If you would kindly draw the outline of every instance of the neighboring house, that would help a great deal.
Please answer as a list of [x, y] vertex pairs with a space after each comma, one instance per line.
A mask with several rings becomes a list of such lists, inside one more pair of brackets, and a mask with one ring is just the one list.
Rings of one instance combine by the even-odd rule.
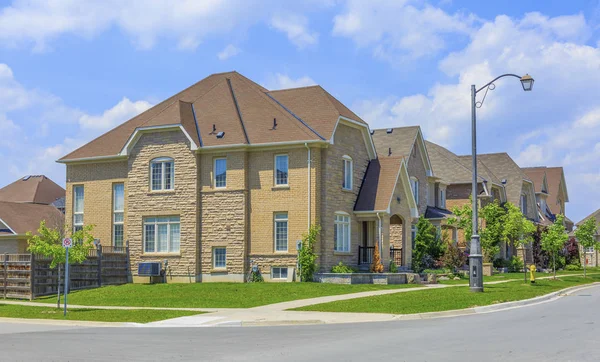
[[522, 169], [533, 183], [535, 188], [536, 200], [536, 204], [538, 212], [539, 222], [542, 225], [547, 226], [553, 223], [555, 219], [555, 216], [549, 208], [548, 203], [549, 190], [545, 168], [524, 168]]
[[37, 176], [26, 176], [0, 189], [0, 253], [25, 253], [27, 248], [26, 235], [27, 231], [35, 233], [38, 229], [41, 221], [45, 220], [50, 227], [62, 227], [64, 208], [52, 205], [65, 198], [65, 190], [44, 175]]
[[528, 174], [539, 174], [543, 171], [545, 175], [548, 189], [548, 195], [546, 198], [546, 204], [553, 216], [560, 214], [565, 215], [565, 226], [568, 232], [573, 230], [574, 223], [566, 216], [566, 204], [569, 200], [566, 180], [563, 168], [561, 167], [547, 167], [543, 166], [541, 167], [531, 167], [522, 169]]
[[[461, 207], [471, 203], [470, 198], [472, 191], [472, 166], [469, 158], [458, 156], [447, 149], [434, 143], [427, 141], [426, 145], [435, 176], [439, 179], [440, 184], [446, 185], [445, 200], [445, 209], [451, 210], [455, 207]], [[483, 205], [497, 198], [500, 202], [506, 202], [506, 197], [505, 188], [501, 182], [489, 169], [481, 160], [478, 160], [478, 198]], [[463, 248], [469, 247], [470, 236], [465, 236], [463, 230], [458, 230], [452, 238], [453, 240], [457, 240], [459, 245]]]
[[[104, 245], [129, 246], [133, 281], [147, 281], [136, 276], [139, 262], [168, 262], [167, 280], [179, 282], [216, 281], [244, 281], [252, 266], [258, 266], [266, 280], [277, 281], [293, 280], [297, 263], [297, 242], [313, 223], [322, 227], [316, 246], [320, 271], [328, 271], [339, 262], [356, 266], [359, 261], [359, 247], [380, 244], [384, 266], [388, 267], [391, 226], [399, 219], [410, 225], [419, 214], [410, 186], [405, 158], [378, 158], [367, 123], [319, 86], [270, 91], [234, 71], [209, 76], [60, 159], [67, 167], [66, 219], [75, 228], [94, 223], [94, 235]], [[410, 266], [411, 244], [405, 242], [401, 265]]]
[[[596, 267], [600, 266], [599, 251], [598, 249], [593, 247], [584, 249], [581, 245], [580, 247], [580, 256], [582, 264], [586, 262], [588, 266]], [[583, 223], [589, 219], [593, 217], [596, 221], [598, 230], [596, 234], [596, 240], [600, 243], [600, 208], [593, 213], [581, 220], [574, 226], [579, 227]]]
[[39, 227], [40, 221], [44, 220], [49, 227], [53, 228], [62, 226], [64, 217], [62, 213], [53, 206], [49, 205], [11, 202], [0, 201], [0, 253], [6, 253], [19, 254], [26, 253], [27, 245], [27, 232], [35, 233]]

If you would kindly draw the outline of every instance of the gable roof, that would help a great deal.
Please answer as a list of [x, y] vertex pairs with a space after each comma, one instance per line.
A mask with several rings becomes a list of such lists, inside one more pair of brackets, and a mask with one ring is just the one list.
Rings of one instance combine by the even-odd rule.
[[181, 130], [189, 139], [192, 149], [287, 142], [324, 142], [331, 139], [340, 118], [345, 118], [368, 129], [368, 125], [353, 112], [319, 86], [276, 91], [272, 92], [234, 71], [211, 75], [113, 129], [60, 159], [59, 162], [71, 162], [81, 160], [127, 156], [128, 148], [132, 148], [141, 133], [168, 129]]
[[[430, 141], [426, 141], [426, 146], [435, 176], [439, 178], [447, 184], [463, 184], [472, 182], [472, 175], [471, 168], [466, 166], [460, 158], [460, 157], [447, 149]], [[481, 174], [478, 174], [479, 182], [486, 180]]]
[[539, 167], [524, 168], [524, 172], [539, 172], [543, 171], [545, 174], [548, 187], [548, 192], [547, 203], [552, 213], [557, 214], [561, 212], [558, 203], [557, 205], [559, 191], [562, 189], [565, 198], [564, 203], [569, 202], [568, 192], [563, 167], [550, 167], [543, 166]]
[[547, 184], [547, 180], [546, 169], [543, 167], [538, 167], [534, 168], [522, 168], [523, 171], [529, 178], [534, 184], [535, 189], [536, 193], [541, 193], [543, 192], [548, 193]]
[[411, 154], [415, 145], [421, 149], [421, 158], [424, 166], [429, 176], [433, 175], [432, 167], [426, 146], [422, 134], [420, 126], [410, 126], [406, 127], [400, 127], [384, 129], [375, 129], [370, 132], [378, 154], [382, 157], [389, 157], [391, 152], [391, 157], [400, 156], [408, 159]]
[[507, 201], [518, 206], [520, 203], [520, 198], [523, 191], [523, 181], [532, 182], [522, 170], [507, 153], [493, 153], [491, 154], [482, 154], [478, 155], [478, 159], [482, 161], [498, 178], [506, 180], [506, 184], [504, 186], [506, 191]]
[[[591, 218], [595, 218], [600, 225], [600, 208], [592, 213], [575, 224], [578, 227], [586, 221]], [[598, 233], [600, 233], [600, 230], [598, 230]]]
[[[496, 176], [482, 159], [478, 155], [477, 160], [477, 170], [478, 176], [489, 182], [499, 185], [503, 185], [501, 179]], [[461, 155], [463, 156], [458, 156], [461, 163], [472, 173], [472, 155]]]
[[4, 224], [7, 228], [8, 232], [4, 230], [0, 235], [23, 235], [27, 232], [36, 232], [41, 221], [44, 219], [49, 227], [57, 227], [62, 225], [64, 218], [63, 214], [53, 206], [49, 205], [10, 202], [0, 201], [0, 224]]
[[0, 201], [24, 203], [50, 204], [60, 198], [65, 196], [65, 189], [64, 189], [45, 176], [41, 175], [35, 175], [31, 176], [26, 176], [0, 189]]

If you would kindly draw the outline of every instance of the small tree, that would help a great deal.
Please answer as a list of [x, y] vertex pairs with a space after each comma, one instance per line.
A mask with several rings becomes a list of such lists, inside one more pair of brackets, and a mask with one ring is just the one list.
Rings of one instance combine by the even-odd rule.
[[516, 247], [522, 247], [534, 241], [533, 236], [536, 231], [536, 226], [529, 220], [525, 217], [519, 208], [511, 203], [505, 203], [506, 214], [503, 221], [503, 238], [507, 243]]
[[[454, 216], [448, 219], [448, 224], [456, 227], [464, 231], [465, 238], [467, 239], [471, 238], [472, 232], [472, 207], [470, 203], [464, 205], [461, 207], [455, 207], [451, 210]], [[471, 200], [471, 196], [469, 199]]]
[[370, 267], [370, 271], [373, 273], [382, 273], [384, 270], [383, 263], [382, 265], [379, 249], [379, 243], [377, 242], [376, 241], [374, 249], [374, 253], [372, 263]]
[[441, 239], [436, 237], [437, 231], [430, 221], [421, 216], [416, 226], [416, 234], [414, 242], [415, 243], [412, 256], [412, 267], [416, 272], [420, 272], [424, 269], [430, 266], [426, 259], [433, 260], [434, 255], [430, 255], [431, 251], [437, 249], [436, 243], [441, 243]]
[[598, 242], [596, 239], [597, 227], [595, 218], [591, 217], [575, 229], [575, 235], [580, 244], [583, 248], [584, 254], [584, 277], [586, 277], [586, 266], [587, 262], [586, 251], [585, 253], [586, 248], [598, 247]]
[[506, 214], [505, 209], [496, 201], [486, 204], [481, 210], [481, 216], [484, 221], [485, 219], [485, 225], [481, 227], [480, 233], [480, 239], [484, 262], [491, 263], [493, 260], [494, 256], [498, 254], [500, 250], [500, 244], [503, 238], [504, 229], [503, 225]]
[[302, 282], [308, 282], [313, 280], [313, 276], [317, 268], [316, 262], [317, 256], [314, 250], [317, 238], [322, 228], [318, 225], [312, 225], [307, 233], [303, 234], [302, 241], [302, 245], [299, 251], [298, 260], [300, 271], [300, 277]]
[[559, 252], [563, 249], [565, 244], [568, 239], [568, 236], [565, 230], [564, 223], [564, 215], [558, 215], [554, 223], [548, 227], [546, 231], [542, 234], [542, 238], [541, 243], [542, 249], [548, 252], [552, 255], [553, 263], [554, 279], [556, 279], [556, 257]]

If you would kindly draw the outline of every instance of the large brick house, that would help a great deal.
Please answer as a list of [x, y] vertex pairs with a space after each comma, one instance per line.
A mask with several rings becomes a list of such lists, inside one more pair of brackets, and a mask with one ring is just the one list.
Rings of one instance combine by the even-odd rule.
[[[415, 202], [408, 171], [412, 166], [411, 157], [378, 157], [367, 123], [319, 86], [275, 91], [270, 91], [235, 72], [211, 75], [58, 160], [67, 165], [66, 220], [75, 230], [85, 224], [95, 224], [93, 234], [104, 245], [129, 246], [133, 281], [148, 281], [136, 275], [139, 262], [158, 261], [166, 265], [167, 282], [243, 281], [252, 266], [258, 266], [266, 280], [292, 280], [297, 262], [297, 242], [312, 224], [322, 227], [317, 247], [319, 269], [326, 272], [339, 261], [352, 266], [359, 263], [359, 250], [379, 243], [386, 268], [390, 259], [390, 234], [401, 233], [403, 252], [399, 264], [410, 267], [411, 247], [407, 228], [393, 228], [399, 223], [411, 225], [424, 209]], [[420, 145], [414, 152], [425, 152]]]

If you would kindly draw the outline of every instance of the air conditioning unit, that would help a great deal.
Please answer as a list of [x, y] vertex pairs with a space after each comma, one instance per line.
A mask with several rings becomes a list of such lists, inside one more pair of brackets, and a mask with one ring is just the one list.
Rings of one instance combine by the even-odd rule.
[[162, 275], [162, 263], [160, 262], [144, 262], [138, 264], [138, 276], [143, 276], [147, 277], [160, 276]]

